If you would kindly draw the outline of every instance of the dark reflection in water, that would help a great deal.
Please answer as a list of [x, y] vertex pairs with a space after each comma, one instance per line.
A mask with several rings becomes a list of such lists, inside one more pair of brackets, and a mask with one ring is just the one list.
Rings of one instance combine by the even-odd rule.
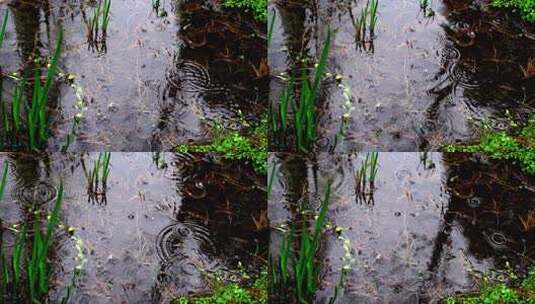
[[267, 206], [259, 200], [266, 194], [262, 190], [249, 184], [254, 177], [242, 170], [232, 171], [229, 165], [217, 165], [209, 161], [199, 159], [184, 164], [183, 159], [192, 159], [190, 154], [177, 154], [173, 162], [174, 168], [171, 177], [177, 182], [179, 194], [183, 197], [180, 208], [173, 215], [177, 222], [165, 227], [159, 234], [157, 239], [158, 253], [161, 260], [161, 266], [153, 300], [166, 302], [171, 299], [169, 295], [203, 293], [210, 292], [210, 280], [217, 276], [226, 280], [240, 282], [237, 271], [240, 263], [244, 265], [246, 271], [258, 274], [258, 266], [264, 262], [268, 242], [266, 209], [258, 206]]
[[[343, 295], [338, 300], [342, 303], [434, 303], [451, 293], [474, 290], [482, 274], [490, 271], [505, 272], [511, 269], [522, 275], [535, 262], [534, 213], [534, 179], [522, 174], [518, 167], [505, 163], [491, 162], [477, 155], [465, 154], [411, 153], [380, 153], [378, 174], [372, 204], [356, 203], [354, 174], [366, 155], [329, 154], [325, 153], [314, 159], [288, 154], [278, 154], [269, 160], [279, 168], [268, 209], [272, 227], [291, 224], [319, 204], [303, 204], [324, 193], [328, 181], [332, 181], [333, 197], [328, 217], [331, 228], [323, 236], [320, 253], [320, 287], [316, 299], [316, 303], [326, 303], [339, 279], [342, 266], [348, 264], [344, 256], [349, 252], [354, 261], [348, 275]], [[290, 185], [285, 172], [293, 171], [291, 164], [300, 164], [302, 173]], [[279, 251], [281, 233], [276, 229], [272, 233], [271, 253], [275, 255]], [[276, 303], [284, 295], [273, 295]], [[350, 243], [348, 249], [344, 249], [344, 240]], [[292, 211], [301, 208], [301, 212]]]
[[177, 4], [175, 11], [178, 30], [178, 48], [173, 57], [172, 66], [166, 71], [166, 82], [160, 98], [160, 115], [158, 126], [153, 135], [153, 149], [175, 147], [177, 138], [191, 138], [193, 135], [184, 132], [202, 132], [206, 137], [215, 123], [223, 123], [232, 128], [239, 127], [230, 120], [225, 121], [221, 118], [234, 118], [236, 122], [240, 112], [250, 119], [261, 116], [265, 112], [268, 88], [267, 77], [267, 62], [265, 56], [265, 30], [248, 16], [220, 11], [209, 1], [188, 1]]
[[[453, 124], [446, 121], [453, 111], [449, 109], [456, 107], [454, 103], [460, 100], [467, 111], [472, 112], [475, 119], [479, 119], [481, 114], [490, 115], [494, 128], [501, 130], [506, 129], [505, 111], [511, 111], [515, 120], [527, 121], [529, 114], [534, 112], [535, 98], [535, 78], [524, 74], [523, 70], [533, 58], [535, 50], [533, 28], [519, 22], [518, 17], [504, 14], [500, 12], [490, 13], [481, 11], [481, 5], [464, 3], [460, 1], [447, 1], [443, 10], [448, 22], [441, 24], [445, 34], [441, 39], [444, 47], [439, 52], [442, 66], [435, 76], [435, 85], [429, 91], [436, 99], [427, 110], [427, 131], [445, 133], [447, 140], [449, 129], [440, 130], [445, 125]], [[424, 142], [424, 146], [430, 143]]]
[[532, 216], [535, 211], [533, 204], [533, 193], [535, 189], [532, 179], [524, 177], [514, 169], [502, 164], [493, 164], [485, 163], [470, 154], [447, 158], [449, 180], [447, 185], [451, 198], [447, 215], [452, 218], [446, 221], [456, 222], [461, 224], [469, 241], [469, 249], [480, 259], [493, 258], [500, 268], [504, 267], [507, 260], [522, 269], [535, 262], [535, 236], [533, 232], [535, 225]]
[[[81, 164], [83, 158], [90, 165], [98, 158], [98, 153], [80, 154], [64, 154], [53, 153], [40, 155], [30, 154], [2, 154], [0, 158], [11, 165], [5, 196], [0, 209], [1, 242], [4, 248], [11, 248], [16, 236], [10, 228], [14, 224], [31, 224], [36, 220], [35, 211], [50, 212], [60, 178], [65, 182], [64, 202], [61, 214], [61, 225], [56, 232], [51, 258], [53, 272], [50, 301], [55, 302], [61, 299], [72, 279], [73, 269], [79, 262], [75, 243], [82, 241], [82, 255], [86, 260], [71, 303], [165, 303], [180, 296], [210, 292], [211, 280], [216, 276], [227, 282], [248, 283], [239, 273], [246, 271], [254, 278], [265, 264], [268, 240], [265, 194], [265, 177], [258, 176], [251, 168], [238, 162], [224, 162], [216, 155], [128, 153], [112, 153], [106, 205], [88, 203], [87, 185]], [[67, 231], [74, 231], [72, 237]]]
[[[431, 16], [421, 13], [418, 1], [385, 0], [379, 3], [379, 15], [372, 52], [355, 47], [355, 31], [348, 12], [348, 5], [359, 13], [367, 1], [320, 1], [309, 4], [275, 1], [272, 7], [277, 13], [273, 42], [269, 51], [270, 67], [276, 77], [272, 81], [271, 102], [276, 105], [286, 76], [278, 77], [282, 73], [289, 73], [321, 49], [326, 30], [329, 26], [334, 34], [328, 67], [331, 76], [324, 82], [318, 102], [317, 111], [319, 126], [317, 151], [358, 151], [362, 150], [405, 151], [437, 150], [445, 143], [478, 139], [479, 128], [478, 123], [486, 121], [498, 131], [507, 128], [508, 115], [519, 122], [526, 122], [529, 115], [535, 111], [534, 76], [526, 72], [534, 52], [535, 28], [502, 10], [494, 10], [482, 2], [450, 1], [433, 1], [432, 9], [435, 14]], [[340, 129], [342, 116], [348, 112], [343, 88], [348, 89], [352, 95], [349, 127], [342, 142], [334, 140]], [[280, 142], [274, 137], [272, 141], [273, 150], [292, 151], [291, 133], [288, 140]], [[342, 77], [339, 83], [332, 81], [337, 74]]]

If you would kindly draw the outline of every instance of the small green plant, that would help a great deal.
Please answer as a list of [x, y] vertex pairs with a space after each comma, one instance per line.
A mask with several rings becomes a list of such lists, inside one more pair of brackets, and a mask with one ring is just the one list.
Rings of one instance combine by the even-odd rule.
[[224, 0], [223, 4], [225, 7], [241, 9], [252, 13], [257, 20], [262, 22], [266, 22], [267, 18], [267, 0]]
[[373, 200], [373, 196], [375, 188], [375, 181], [378, 170], [378, 152], [370, 152], [366, 154], [366, 158], [362, 162], [361, 166], [354, 175], [355, 183], [355, 193], [357, 200], [361, 200], [368, 201]]
[[319, 271], [317, 263], [317, 255], [322, 235], [326, 225], [326, 217], [331, 198], [331, 185], [329, 182], [324, 198], [321, 203], [320, 210], [314, 222], [312, 232], [309, 232], [304, 220], [299, 236], [299, 249], [294, 251], [293, 248], [295, 237], [294, 227], [286, 234], [279, 250], [279, 255], [276, 263], [270, 256], [270, 282], [269, 286], [270, 294], [277, 295], [287, 301], [299, 303], [313, 303], [314, 298], [318, 287], [318, 279]]
[[31, 250], [25, 252], [29, 238], [29, 232], [24, 224], [19, 232], [11, 253], [11, 258], [8, 258], [3, 249], [0, 251], [1, 259], [0, 258], [2, 276], [0, 278], [0, 285], [2, 294], [6, 296], [9, 303], [23, 302], [21, 297], [27, 297], [26, 303], [43, 303], [49, 291], [51, 268], [49, 260], [49, 253], [53, 242], [52, 237], [59, 220], [59, 215], [63, 199], [63, 182], [61, 181], [58, 190], [53, 210], [49, 217], [43, 232], [40, 226], [39, 212], [36, 213], [37, 217], [32, 230], [33, 237], [31, 241]]
[[486, 277], [483, 278], [482, 283], [481, 290], [475, 293], [448, 297], [444, 302], [447, 304], [530, 304], [535, 303], [535, 268], [532, 268], [524, 279], [520, 282], [516, 284], [507, 284], [503, 281], [494, 281]]
[[492, 0], [492, 5], [496, 7], [500, 7], [518, 9], [521, 13], [523, 18], [527, 21], [531, 22], [535, 22], [535, 0]]
[[532, 115], [525, 126], [519, 128], [510, 133], [504, 131], [496, 132], [487, 127], [483, 127], [482, 136], [479, 143], [464, 145], [445, 145], [445, 152], [455, 152], [482, 153], [491, 157], [489, 158], [515, 161], [520, 165], [524, 172], [531, 175], [535, 175], [535, 115]]
[[316, 103], [321, 83], [327, 64], [331, 41], [331, 33], [329, 29], [321, 52], [319, 61], [315, 69], [314, 78], [312, 84], [308, 79], [304, 68], [302, 74], [302, 79], [299, 90], [299, 97], [294, 94], [296, 87], [294, 79], [290, 76], [280, 96], [278, 107], [277, 111], [270, 110], [270, 127], [274, 135], [281, 138], [286, 138], [289, 127], [289, 122], [288, 118], [289, 112], [289, 107], [292, 106], [293, 116], [293, 124], [294, 138], [297, 151], [303, 152], [307, 152], [311, 151], [317, 136], [317, 114]]
[[215, 282], [215, 289], [212, 294], [201, 296], [187, 297], [183, 296], [173, 301], [172, 304], [267, 304], [267, 271], [262, 271], [260, 277], [256, 279], [253, 285], [249, 287], [241, 286], [235, 283], [227, 284], [219, 281]]
[[91, 169], [87, 170], [83, 161], [82, 164], [86, 178], [87, 184], [87, 193], [90, 201], [101, 202], [105, 202], [106, 200], [107, 181], [110, 171], [110, 166], [111, 152], [100, 152], [97, 160], [93, 163], [93, 167]]
[[6, 11], [2, 22], [2, 24], [0, 28], [0, 48], [2, 48], [3, 42], [5, 37], [6, 27], [7, 29], [8, 15], [9, 17], [7, 9]]
[[180, 152], [218, 153], [227, 159], [234, 160], [245, 160], [250, 162], [256, 171], [263, 174], [267, 174], [267, 122], [264, 118], [261, 123], [253, 129], [252, 135], [243, 135], [237, 131], [226, 131], [219, 125], [214, 126], [214, 135], [211, 143], [207, 144], [182, 144], [177, 146], [176, 150]]

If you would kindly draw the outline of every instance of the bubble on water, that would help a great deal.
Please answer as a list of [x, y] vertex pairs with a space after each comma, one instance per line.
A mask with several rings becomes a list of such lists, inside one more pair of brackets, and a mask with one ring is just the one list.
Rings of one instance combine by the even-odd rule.
[[480, 206], [481, 204], [481, 198], [479, 197], [473, 197], [467, 200], [468, 206], [470, 206], [472, 208], [476, 208]]

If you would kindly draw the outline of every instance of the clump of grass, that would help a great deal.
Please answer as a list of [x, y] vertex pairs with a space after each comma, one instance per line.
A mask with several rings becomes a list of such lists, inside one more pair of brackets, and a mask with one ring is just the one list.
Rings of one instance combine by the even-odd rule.
[[[0, 253], [1, 257], [1, 267], [2, 275], [0, 278], [0, 284], [3, 294], [7, 296], [7, 301], [23, 302], [21, 297], [27, 297], [25, 302], [30, 303], [43, 303], [49, 291], [51, 268], [49, 261], [49, 253], [52, 246], [52, 237], [59, 220], [59, 215], [63, 199], [63, 183], [61, 180], [53, 209], [42, 232], [39, 219], [36, 220], [33, 227], [33, 237], [30, 241], [28, 228], [24, 224], [20, 231], [13, 247], [10, 259], [2, 248]], [[27, 242], [31, 242], [31, 250], [26, 252]]]
[[6, 10], [2, 23], [1, 27], [0, 28], [0, 48], [2, 48], [4, 39], [5, 38], [5, 34], [7, 26], [8, 18], [8, 11]]
[[375, 181], [378, 170], [378, 152], [371, 152], [366, 154], [366, 158], [362, 162], [361, 166], [354, 175], [355, 183], [355, 193], [357, 201], [361, 200], [369, 202], [373, 200], [373, 196], [375, 188]]
[[255, 170], [262, 174], [267, 174], [267, 158], [268, 154], [267, 147], [267, 120], [263, 119], [261, 123], [253, 129], [252, 133], [244, 135], [237, 131], [225, 131], [222, 126], [218, 125], [214, 126], [214, 135], [211, 143], [205, 144], [182, 144], [177, 146], [176, 150], [180, 152], [216, 153], [221, 155], [225, 158], [231, 160], [244, 160], [249, 161]]
[[257, 20], [262, 22], [266, 22], [267, 18], [267, 0], [223, 0], [223, 4], [225, 7], [241, 9], [252, 13]]
[[506, 160], [510, 160], [518, 163], [524, 172], [531, 175], [535, 175], [535, 115], [532, 115], [528, 122], [525, 126], [518, 128], [510, 133], [504, 131], [496, 132], [486, 127], [483, 128], [482, 135], [479, 143], [463, 145], [446, 145], [444, 149], [448, 152], [482, 153], [494, 159]]
[[105, 202], [106, 200], [107, 181], [110, 171], [110, 166], [111, 152], [100, 152], [97, 160], [93, 163], [93, 167], [91, 169], [87, 170], [83, 161], [82, 164], [84, 171], [87, 183], [87, 191], [88, 197], [90, 201], [101, 202]]
[[375, 34], [375, 30], [378, 19], [378, 0], [368, 0], [365, 7], [361, 11], [360, 15], [357, 19], [353, 14], [351, 6], [348, 7], [349, 14], [351, 18], [352, 23], [355, 30], [355, 41], [360, 44], [373, 41]]
[[516, 281], [516, 283], [508, 284], [504, 280], [494, 281], [486, 277], [483, 279], [481, 289], [479, 292], [470, 294], [453, 296], [449, 297], [443, 302], [447, 304], [508, 304], [529, 304], [535, 302], [535, 268], [532, 268], [526, 276], [519, 283], [515, 273], [510, 274], [508, 280]]
[[292, 107], [293, 115], [293, 127], [295, 144], [297, 151], [303, 152], [307, 152], [311, 151], [317, 136], [317, 126], [316, 103], [322, 78], [326, 69], [331, 42], [331, 33], [329, 29], [326, 39], [325, 39], [318, 63], [315, 69], [313, 81], [310, 82], [303, 68], [302, 79], [299, 90], [299, 96], [295, 96], [296, 86], [295, 81], [292, 76], [288, 80], [280, 96], [278, 107], [276, 111], [270, 110], [270, 127], [275, 136], [285, 139], [290, 128], [289, 119], [288, 120], [290, 106]]
[[[331, 198], [331, 185], [329, 182], [324, 198], [321, 203], [320, 210], [315, 219], [311, 233], [304, 223], [301, 229], [298, 241], [299, 246], [297, 250], [293, 249], [296, 234], [293, 228], [286, 234], [279, 250], [278, 258], [276, 262], [270, 256], [270, 274], [269, 293], [278, 297], [286, 302], [299, 303], [313, 303], [318, 286], [319, 271], [317, 257], [321, 238], [326, 226], [326, 217]], [[333, 303], [335, 299], [331, 298], [329, 303]]]
[[241, 286], [235, 283], [228, 284], [224, 284], [224, 282], [216, 282], [214, 290], [212, 294], [202, 296], [186, 297], [181, 297], [173, 301], [172, 304], [211, 304], [215, 303], [220, 304], [268, 304], [267, 287], [267, 272], [263, 270], [260, 276], [250, 287]]
[[84, 21], [86, 25], [87, 31], [87, 38], [90, 49], [93, 47], [99, 49], [99, 44], [101, 52], [106, 50], [106, 44], [107, 30], [110, 18], [109, 14], [111, 6], [111, 0], [99, 0], [96, 7], [94, 9], [91, 16], [86, 20], [84, 16]]
[[[28, 140], [28, 146], [30, 150], [39, 150], [45, 147], [49, 135], [47, 111], [47, 103], [52, 85], [58, 70], [59, 58], [61, 54], [61, 48], [63, 40], [63, 33], [61, 30], [58, 35], [55, 51], [47, 71], [44, 85], [41, 84], [41, 78], [39, 65], [35, 68], [31, 103], [26, 106], [26, 89], [27, 77], [20, 79], [13, 89], [11, 113], [9, 111], [3, 101], [0, 99], [0, 109], [2, 112], [2, 124], [4, 131], [3, 145], [9, 142], [13, 144], [17, 143], [23, 132], [26, 132]], [[26, 111], [26, 119], [22, 121], [22, 110], [24, 107]]]
[[492, 4], [497, 7], [501, 7], [518, 9], [521, 13], [524, 20], [531, 22], [535, 22], [535, 0], [492, 0]]

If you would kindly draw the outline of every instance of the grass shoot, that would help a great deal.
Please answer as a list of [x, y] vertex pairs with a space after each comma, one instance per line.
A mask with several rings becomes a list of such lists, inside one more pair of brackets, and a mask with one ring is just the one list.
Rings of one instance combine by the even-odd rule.
[[352, 23], [355, 30], [355, 41], [360, 44], [370, 42], [372, 42], [375, 36], [375, 32], [376, 26], [378, 19], [378, 0], [368, 0], [365, 7], [361, 11], [360, 15], [356, 18], [353, 14], [351, 6], [348, 7], [349, 14], [351, 18]]
[[105, 50], [105, 43], [107, 34], [107, 30], [110, 18], [111, 0], [99, 0], [90, 17], [87, 19], [83, 18], [87, 29], [87, 38], [90, 48], [95, 46], [98, 50], [99, 44], [101, 45], [101, 50]]
[[94, 163], [91, 169], [87, 170], [83, 161], [82, 164], [86, 178], [87, 184], [87, 190], [88, 196], [90, 201], [105, 202], [107, 186], [107, 181], [110, 171], [110, 166], [111, 152], [100, 152], [98, 158]]
[[378, 152], [370, 152], [366, 154], [366, 158], [362, 161], [361, 166], [354, 175], [355, 183], [355, 193], [357, 201], [362, 200], [369, 202], [373, 200], [373, 195], [375, 188], [375, 181], [378, 170]]

